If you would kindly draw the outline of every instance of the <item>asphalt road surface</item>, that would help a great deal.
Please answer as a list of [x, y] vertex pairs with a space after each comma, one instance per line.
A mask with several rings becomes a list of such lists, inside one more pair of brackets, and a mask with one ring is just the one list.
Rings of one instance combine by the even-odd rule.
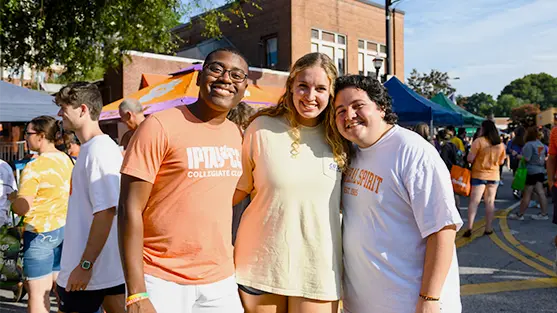
[[[483, 203], [480, 206], [472, 237], [468, 239], [462, 237], [463, 230], [459, 231], [456, 242], [459, 260], [463, 309], [464, 313], [492, 313], [496, 312], [525, 313], [557, 312], [557, 276], [553, 270], [556, 250], [553, 244], [553, 239], [557, 233], [557, 225], [552, 224], [550, 220], [544, 221], [532, 220], [529, 216], [540, 211], [536, 208], [529, 208], [525, 221], [508, 220], [507, 216], [510, 211], [518, 206], [517, 200], [513, 198], [510, 186], [512, 178], [509, 172], [505, 171], [503, 175], [504, 185], [499, 187], [496, 203], [497, 217], [494, 226], [495, 232], [490, 236], [483, 235], [484, 216]], [[0, 289], [0, 313], [26, 312], [26, 297], [18, 304], [11, 301], [13, 293]], [[466, 223], [467, 207], [467, 199], [464, 198], [461, 204], [461, 212]], [[550, 201], [549, 211], [552, 215], [552, 205]], [[53, 306], [52, 312], [57, 312]]]

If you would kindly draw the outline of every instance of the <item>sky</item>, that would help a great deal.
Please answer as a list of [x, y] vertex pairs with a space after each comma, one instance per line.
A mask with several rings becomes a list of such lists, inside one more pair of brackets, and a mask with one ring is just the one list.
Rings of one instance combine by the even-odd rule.
[[[451, 80], [451, 84], [457, 89], [457, 94], [468, 96], [477, 92], [484, 92], [497, 97], [503, 88], [514, 79], [520, 78], [528, 74], [545, 72], [557, 77], [557, 0], [403, 0], [395, 6], [405, 12], [405, 78], [415, 68], [420, 72], [428, 72], [432, 69], [448, 72], [450, 77], [460, 77], [460, 80]], [[380, 3], [384, 1], [374, 1]]]
[[[405, 78], [414, 68], [421, 72], [428, 72], [433, 69], [449, 73], [449, 77], [460, 77], [456, 80], [451, 80], [451, 84], [457, 89], [456, 93], [468, 96], [477, 92], [484, 92], [497, 97], [502, 89], [513, 80], [531, 73], [539, 73], [544, 72], [557, 77], [557, 0], [401, 0], [394, 7], [405, 11]], [[381, 0], [373, 1], [384, 5]], [[217, 3], [224, 0], [212, 0]]]

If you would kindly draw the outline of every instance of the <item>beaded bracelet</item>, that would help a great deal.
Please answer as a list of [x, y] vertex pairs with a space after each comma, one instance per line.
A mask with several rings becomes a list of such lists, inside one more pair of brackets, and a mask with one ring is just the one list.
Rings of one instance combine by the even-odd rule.
[[125, 306], [127, 307], [132, 304], [149, 298], [149, 296], [147, 292], [142, 292], [144, 293], [138, 293], [127, 297]]
[[431, 297], [426, 295], [420, 294], [419, 293], [419, 297], [424, 300], [427, 301], [438, 301], [441, 299], [439, 298]]

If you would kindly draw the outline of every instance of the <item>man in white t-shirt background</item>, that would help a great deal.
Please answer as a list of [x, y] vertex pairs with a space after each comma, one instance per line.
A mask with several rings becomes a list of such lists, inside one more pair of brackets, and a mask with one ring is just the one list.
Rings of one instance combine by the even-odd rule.
[[13, 170], [9, 164], [3, 160], [0, 160], [0, 218], [0, 226], [12, 223], [9, 212], [10, 210], [10, 203], [7, 196], [17, 190], [17, 184], [13, 172]]
[[454, 242], [457, 229], [461, 227], [462, 221], [455, 206], [449, 172], [435, 148], [418, 135], [397, 125], [387, 91], [375, 78], [353, 75], [340, 77], [335, 83], [335, 123], [342, 136], [355, 144], [350, 167], [344, 174], [343, 191], [343, 201], [344, 297], [344, 311], [349, 313], [418, 313], [461, 312], [460, 291], [457, 256]]
[[125, 313], [125, 286], [117, 239], [116, 217], [116, 208], [119, 198], [120, 177], [119, 173], [123, 158], [119, 148], [109, 136], [102, 133], [98, 122], [102, 106], [101, 94], [95, 84], [78, 82], [67, 85], [60, 90], [55, 100], [60, 109], [58, 115], [62, 117], [64, 128], [75, 132], [82, 145], [79, 157], [73, 169], [63, 251], [61, 262], [61, 270], [57, 281], [61, 312], [95, 312], [102, 306], [107, 313]]

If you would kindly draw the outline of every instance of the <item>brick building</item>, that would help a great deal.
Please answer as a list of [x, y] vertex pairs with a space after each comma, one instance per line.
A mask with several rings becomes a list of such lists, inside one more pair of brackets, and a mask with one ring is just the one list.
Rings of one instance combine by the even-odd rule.
[[[254, 15], [247, 18], [248, 28], [244, 27], [242, 22], [238, 17], [230, 16], [232, 23], [222, 23], [221, 28], [224, 37], [218, 40], [202, 37], [204, 24], [199, 17], [192, 18], [190, 23], [181, 25], [173, 30], [183, 41], [177, 52], [177, 56], [202, 59], [207, 53], [220, 46], [233, 46], [242, 52], [248, 59], [251, 66], [287, 71], [297, 59], [307, 53], [315, 51], [326, 53], [334, 60], [341, 74], [356, 73], [371, 75], [375, 72], [372, 61], [376, 56], [386, 58], [385, 11], [383, 6], [364, 0], [260, 0], [261, 10], [246, 6], [246, 11]], [[392, 30], [392, 52], [391, 73], [404, 80], [404, 12], [394, 10]], [[380, 70], [381, 75], [385, 70], [384, 65]]]

